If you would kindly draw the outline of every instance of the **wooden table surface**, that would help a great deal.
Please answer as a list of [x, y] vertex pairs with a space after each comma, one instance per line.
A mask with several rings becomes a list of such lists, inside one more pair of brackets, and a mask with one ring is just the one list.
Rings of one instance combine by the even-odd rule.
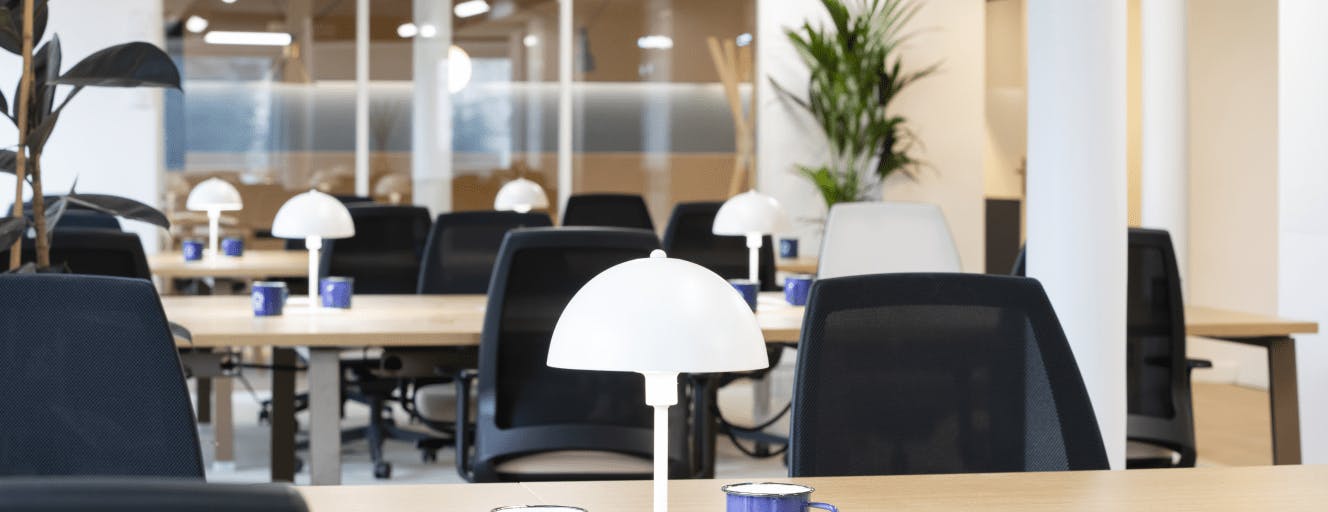
[[214, 277], [220, 278], [257, 279], [276, 277], [306, 277], [308, 273], [308, 254], [304, 251], [266, 250], [247, 250], [242, 257], [226, 257], [206, 258], [200, 261], [186, 262], [180, 252], [176, 251], [158, 253], [148, 256], [149, 267], [153, 275], [164, 279]]
[[[814, 500], [833, 504], [846, 512], [887, 511], [953, 511], [1014, 512], [1106, 510], [1162, 510], [1174, 512], [1275, 510], [1279, 511], [1322, 510], [1328, 498], [1328, 465], [1039, 473], [773, 479], [769, 481], [791, 481], [815, 487]], [[527, 504], [553, 504], [583, 507], [590, 512], [645, 512], [651, 510], [651, 490], [649, 481], [627, 482], [572, 482], [342, 487], [299, 487], [312, 512], [366, 512], [384, 510], [404, 512], [484, 512], [500, 506]], [[670, 512], [717, 512], [725, 510], [721, 485], [744, 480], [686, 480], [670, 482]]]
[[1280, 337], [1301, 334], [1312, 334], [1318, 332], [1318, 323], [1294, 320], [1271, 316], [1199, 306], [1189, 306], [1185, 308], [1187, 334], [1194, 336], [1221, 338], [1244, 337]]
[[797, 258], [778, 258], [776, 264], [777, 271], [799, 274], [815, 274], [818, 269], [818, 258], [808, 256]]

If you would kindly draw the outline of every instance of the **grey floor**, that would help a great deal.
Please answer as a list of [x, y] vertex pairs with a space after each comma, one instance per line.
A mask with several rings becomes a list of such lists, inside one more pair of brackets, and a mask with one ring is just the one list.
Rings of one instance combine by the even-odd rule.
[[[233, 398], [235, 425], [236, 462], [233, 467], [218, 467], [212, 463], [213, 428], [209, 425], [199, 427], [208, 469], [208, 480], [218, 482], [266, 482], [269, 478], [269, 429], [257, 421], [259, 406], [254, 395], [237, 382]], [[392, 479], [380, 480], [373, 478], [367, 442], [345, 442], [342, 451], [342, 484], [390, 484], [457, 483], [463, 481], [456, 472], [452, 449], [440, 451], [436, 462], [423, 463], [412, 443], [389, 440], [385, 446], [386, 457], [393, 465]], [[722, 436], [718, 441], [716, 476], [720, 478], [747, 478], [778, 477], [786, 474], [781, 458], [755, 459], [744, 455]], [[726, 417], [742, 424], [752, 424], [752, 392], [749, 383], [740, 382], [721, 390], [719, 401]], [[788, 350], [780, 365], [771, 374], [773, 393], [771, 409], [778, 411], [788, 401], [791, 393], [794, 351]], [[251, 372], [247, 376], [259, 400], [270, 396], [268, 376], [260, 372]], [[343, 427], [364, 425], [368, 408], [349, 403]], [[307, 470], [296, 475], [296, 484], [309, 483]], [[782, 422], [770, 431], [787, 432], [786, 422]], [[301, 412], [300, 421], [307, 425], [307, 416]], [[399, 423], [404, 424], [404, 414], [398, 412]]]

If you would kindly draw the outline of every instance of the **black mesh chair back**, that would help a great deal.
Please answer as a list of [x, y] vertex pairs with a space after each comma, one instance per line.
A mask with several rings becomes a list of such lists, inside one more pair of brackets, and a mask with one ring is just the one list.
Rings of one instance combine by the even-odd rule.
[[615, 227], [654, 230], [654, 226], [644, 199], [638, 195], [616, 194], [580, 194], [569, 197], [563, 216], [562, 226], [586, 226]]
[[[649, 478], [649, 474], [608, 476], [604, 474], [506, 475], [499, 472], [500, 463], [523, 455], [568, 450], [591, 450], [652, 457], [653, 412], [644, 403], [644, 378], [631, 373], [579, 371], [551, 368], [546, 363], [551, 335], [561, 313], [574, 294], [595, 275], [619, 263], [646, 256], [659, 245], [653, 232], [610, 228], [537, 228], [512, 230], [502, 245], [490, 289], [480, 348], [478, 400], [473, 471], [475, 481]], [[685, 407], [672, 407], [670, 456], [675, 476], [686, 472], [685, 421]]]
[[[663, 235], [663, 247], [670, 257], [687, 260], [702, 266], [727, 279], [746, 279], [749, 275], [749, 253], [744, 236], [719, 236], [712, 233], [713, 222], [722, 202], [692, 202], [676, 204]], [[776, 265], [772, 237], [765, 236], [758, 255], [760, 267], [758, 271], [763, 291], [776, 291], [782, 289], [776, 279]]]
[[789, 464], [791, 477], [821, 476], [1004, 472], [1109, 469], [1095, 415], [1070, 347], [1041, 285], [1033, 279], [967, 274], [880, 274], [827, 279], [814, 283], [804, 321], [795, 378]]
[[354, 278], [354, 292], [369, 294], [410, 294], [416, 291], [421, 258], [430, 228], [430, 219], [426, 207], [365, 204], [352, 204], [347, 206], [355, 226], [355, 237], [325, 241], [321, 267], [325, 276], [342, 276]]
[[[52, 267], [65, 268], [71, 273], [78, 274], [147, 279], [151, 280], [151, 272], [140, 240], [136, 233], [101, 229], [60, 228], [53, 231], [50, 255]], [[35, 240], [23, 239], [23, 261], [28, 262], [35, 261]], [[8, 259], [9, 250], [0, 251], [0, 259]]]
[[[56, 227], [63, 228], [80, 228], [121, 230], [122, 228], [117, 218], [112, 215], [78, 205], [68, 204]], [[32, 202], [23, 202], [23, 213], [30, 218], [32, 214]], [[64, 196], [44, 196], [45, 205], [49, 205]], [[3, 212], [12, 212], [12, 202]]]
[[137, 512], [150, 510], [176, 512], [306, 512], [308, 508], [301, 495], [288, 485], [276, 484], [223, 484], [142, 478], [89, 479], [85, 478], [0, 479], [0, 510], [34, 512]]
[[149, 280], [54, 274], [29, 274], [0, 276], [0, 406], [0, 475], [99, 476], [146, 476], [202, 479], [204, 475], [194, 416], [175, 344], [155, 289]]
[[429, 234], [420, 271], [417, 293], [426, 294], [487, 294], [492, 271], [503, 240], [509, 230], [527, 227], [548, 227], [553, 224], [546, 213], [522, 213], [502, 211], [474, 211], [442, 214], [437, 217]]
[[1133, 228], [1129, 230], [1127, 312], [1127, 397], [1128, 419], [1127, 435], [1130, 439], [1162, 446], [1181, 454], [1181, 466], [1193, 466], [1196, 455], [1190, 381], [1186, 356], [1186, 339], [1183, 303], [1179, 273], [1171, 240], [1167, 231]]

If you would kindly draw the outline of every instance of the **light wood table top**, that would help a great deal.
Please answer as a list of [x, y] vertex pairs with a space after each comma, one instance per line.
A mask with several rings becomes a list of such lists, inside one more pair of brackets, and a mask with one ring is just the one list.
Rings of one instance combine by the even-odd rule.
[[1248, 337], [1283, 337], [1298, 334], [1312, 334], [1318, 332], [1318, 324], [1313, 322], [1294, 320], [1271, 316], [1198, 306], [1189, 306], [1185, 308], [1187, 334], [1194, 336], [1221, 338]]
[[[1172, 512], [1275, 510], [1282, 511], [1321, 510], [1328, 497], [1328, 466], [1267, 466], [1259, 467], [1037, 473], [775, 479], [770, 481], [791, 481], [815, 487], [814, 501], [828, 502], [847, 512], [903, 510], [914, 511], [982, 510], [986, 512], [1023, 512], [1081, 510], [1165, 510]], [[488, 511], [501, 506], [524, 504], [553, 504], [583, 507], [590, 512], [645, 512], [651, 510], [651, 484], [647, 481], [625, 482], [549, 482], [545, 483], [340, 487], [299, 487], [312, 512], [351, 512], [389, 510], [404, 512]], [[670, 512], [713, 512], [725, 510], [721, 485], [744, 480], [683, 480], [670, 482]]]
[[[282, 316], [254, 317], [249, 296], [166, 296], [161, 299], [168, 319], [187, 328], [193, 334], [193, 347], [254, 346], [295, 347], [428, 346], [475, 346], [479, 344], [487, 298], [483, 295], [356, 295], [349, 310], [319, 308], [311, 311], [304, 297], [291, 297]], [[796, 342], [799, 336], [803, 308], [788, 305], [779, 293], [770, 292], [761, 295], [758, 318], [768, 342]]]
[[788, 259], [782, 258], [778, 258], [776, 264], [777, 271], [799, 274], [815, 274], [818, 269], [818, 258], [807, 256], [806, 257], [792, 258]]
[[247, 250], [242, 257], [226, 257], [206, 258], [200, 261], [186, 262], [181, 253], [177, 251], [159, 253], [148, 257], [150, 270], [156, 276], [164, 279], [213, 277], [222, 278], [255, 279], [274, 277], [308, 277], [308, 254], [304, 251], [266, 250]]

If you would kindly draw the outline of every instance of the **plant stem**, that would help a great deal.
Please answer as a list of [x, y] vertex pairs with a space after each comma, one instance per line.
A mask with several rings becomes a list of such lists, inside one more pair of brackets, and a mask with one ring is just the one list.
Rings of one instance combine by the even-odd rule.
[[36, 264], [39, 269], [50, 267], [50, 239], [47, 235], [48, 227], [46, 223], [45, 207], [42, 184], [41, 153], [34, 153], [31, 155], [33, 162], [32, 182], [33, 192], [33, 207], [36, 237], [35, 243], [36, 247]]
[[[13, 209], [14, 217], [23, 216], [22, 204], [23, 190], [27, 168], [27, 145], [29, 105], [33, 86], [32, 66], [33, 54], [33, 36], [34, 0], [23, 0], [22, 61], [22, 71], [20, 79], [19, 96], [17, 100], [17, 115], [18, 145], [16, 151], [16, 191]], [[11, 246], [10, 259], [10, 269], [14, 270], [22, 265], [22, 236]], [[44, 212], [34, 209], [34, 218], [40, 218]], [[37, 235], [40, 240], [45, 234], [39, 231]], [[39, 188], [39, 181], [34, 178], [34, 185]]]

